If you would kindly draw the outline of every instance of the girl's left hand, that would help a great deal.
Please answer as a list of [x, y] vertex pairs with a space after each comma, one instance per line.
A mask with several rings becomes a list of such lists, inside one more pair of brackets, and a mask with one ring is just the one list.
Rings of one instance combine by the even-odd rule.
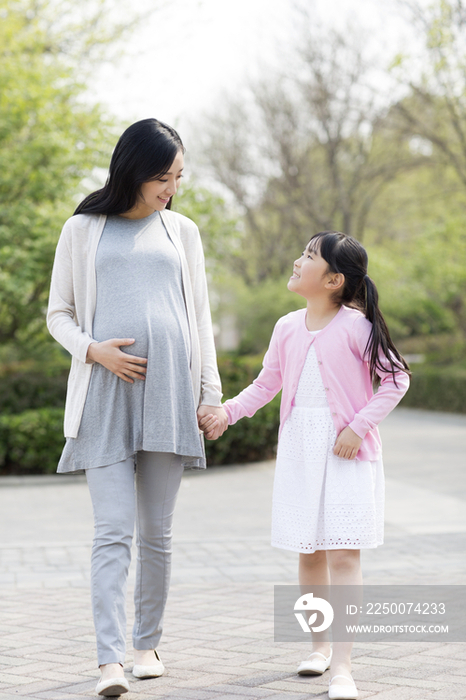
[[348, 426], [342, 430], [337, 439], [333, 451], [335, 455], [341, 458], [351, 460], [355, 459], [363, 440]]

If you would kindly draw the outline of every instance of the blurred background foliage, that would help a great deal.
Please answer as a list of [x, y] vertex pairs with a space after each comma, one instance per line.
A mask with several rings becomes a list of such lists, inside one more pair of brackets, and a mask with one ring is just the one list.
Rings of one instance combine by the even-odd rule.
[[[203, 235], [225, 395], [232, 396], [255, 377], [277, 318], [305, 304], [285, 288], [292, 266], [313, 233], [327, 229], [343, 230], [361, 240], [369, 252], [369, 272], [380, 290], [381, 305], [398, 346], [413, 360], [413, 385], [403, 403], [433, 410], [466, 411], [466, 8], [461, 0], [436, 0], [428, 9], [406, 1], [421, 47], [417, 53], [393, 56], [381, 79], [375, 77], [373, 59], [364, 53], [365, 43], [355, 31], [338, 32], [312, 25], [303, 9], [303, 31], [293, 50], [293, 71], [264, 68], [264, 78], [250, 82], [241, 93], [226, 94], [194, 130], [192, 159], [198, 174], [184, 185], [173, 207], [196, 221]], [[121, 41], [143, 17], [118, 2], [118, 14], [110, 12], [116, 0], [83, 0], [78, 11], [68, 0], [0, 0], [0, 425], [0, 471], [53, 471], [62, 445], [61, 422], [69, 358], [45, 331], [45, 313], [54, 248], [63, 223], [95, 179], [96, 169], [107, 167], [114, 143], [124, 127], [87, 98], [86, 79], [98, 57], [121, 49]], [[228, 463], [272, 456], [278, 427], [277, 401], [228, 432], [222, 440], [208, 446], [210, 463]]]

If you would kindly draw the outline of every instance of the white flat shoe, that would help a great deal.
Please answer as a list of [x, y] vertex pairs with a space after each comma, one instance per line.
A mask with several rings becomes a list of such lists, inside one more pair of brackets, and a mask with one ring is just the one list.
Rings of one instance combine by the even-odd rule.
[[96, 687], [96, 693], [103, 696], [109, 697], [114, 696], [118, 696], [129, 691], [129, 684], [125, 677], [119, 677], [117, 678], [111, 678], [104, 681], [99, 681]]
[[[328, 694], [329, 696], [329, 700], [356, 700], [358, 697], [358, 692], [353, 680], [351, 676], [345, 676], [340, 674], [336, 674], [330, 681]], [[344, 678], [352, 681], [353, 686], [345, 685], [332, 684], [333, 680], [337, 678]]]
[[140, 679], [147, 678], [159, 677], [163, 674], [165, 669], [163, 664], [156, 650], [154, 650], [155, 658], [153, 664], [149, 665], [142, 665], [134, 664], [132, 672], [135, 677]]
[[324, 673], [330, 666], [332, 655], [332, 651], [330, 651], [329, 657], [325, 657], [321, 652], [312, 652], [309, 657], [298, 666], [297, 673], [300, 675], [319, 675]]

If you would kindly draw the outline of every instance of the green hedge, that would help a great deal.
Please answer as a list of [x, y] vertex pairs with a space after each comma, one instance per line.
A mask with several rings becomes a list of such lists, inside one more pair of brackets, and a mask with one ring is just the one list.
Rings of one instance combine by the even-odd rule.
[[[251, 418], [244, 418], [235, 425], [230, 427], [218, 441], [206, 441], [207, 465], [219, 465], [259, 461], [274, 458], [278, 437], [280, 394], [274, 400], [260, 410]], [[246, 356], [238, 357], [223, 355], [218, 358], [219, 369], [221, 376], [224, 395], [223, 400], [236, 396], [242, 389], [250, 384], [260, 372], [262, 365], [262, 356]]]
[[458, 367], [437, 367], [418, 365], [414, 365], [410, 388], [400, 405], [404, 407], [418, 408], [427, 410], [457, 413], [466, 413], [466, 368]]
[[[41, 376], [35, 371], [2, 376], [2, 394], [0, 401], [0, 473], [47, 473], [54, 472], [64, 444], [63, 431], [63, 409], [66, 386], [66, 377], [63, 373]], [[277, 441], [279, 418], [279, 396], [251, 419], [247, 418], [230, 428], [219, 441], [205, 441], [208, 465], [216, 465], [255, 461], [273, 458]], [[257, 376], [261, 367], [261, 357], [243, 357], [219, 356], [219, 364], [225, 399], [235, 396]]]
[[63, 407], [65, 398], [68, 370], [62, 370], [52, 373], [45, 373], [36, 369], [29, 371], [3, 372], [0, 377], [0, 416], [8, 414], [16, 414], [33, 409], [56, 407]]
[[[54, 473], [64, 443], [63, 434], [63, 409], [66, 378], [62, 373], [55, 376], [43, 376], [41, 382], [36, 372], [2, 378], [2, 390], [0, 426], [0, 473]], [[243, 419], [233, 426], [217, 441], [206, 441], [208, 465], [218, 465], [265, 460], [274, 457], [279, 425], [279, 395], [272, 402], [257, 412], [254, 417]], [[415, 365], [410, 389], [402, 402], [402, 406], [449, 412], [466, 413], [466, 369], [419, 366]], [[261, 367], [261, 357], [243, 357], [219, 356], [219, 364], [225, 399], [235, 396], [256, 377]]]
[[0, 468], [3, 473], [49, 473], [55, 471], [64, 444], [63, 431], [63, 408], [41, 408], [34, 410], [25, 411], [19, 414], [0, 416]]

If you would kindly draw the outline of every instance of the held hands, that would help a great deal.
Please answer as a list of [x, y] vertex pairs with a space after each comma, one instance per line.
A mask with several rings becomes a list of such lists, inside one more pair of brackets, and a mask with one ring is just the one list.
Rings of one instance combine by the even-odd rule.
[[215, 440], [223, 434], [228, 427], [228, 421], [226, 411], [221, 407], [217, 407], [202, 405], [198, 407], [197, 415], [199, 428], [203, 431], [206, 438], [210, 440]]
[[362, 439], [348, 426], [342, 430], [338, 436], [332, 453], [341, 458], [351, 460], [355, 458], [362, 442]]
[[125, 381], [130, 383], [134, 383], [134, 379], [145, 379], [147, 359], [131, 355], [120, 350], [120, 346], [126, 346], [131, 345], [136, 341], [133, 339], [118, 339], [114, 338], [101, 342], [90, 343], [87, 354], [87, 359], [99, 363]]

